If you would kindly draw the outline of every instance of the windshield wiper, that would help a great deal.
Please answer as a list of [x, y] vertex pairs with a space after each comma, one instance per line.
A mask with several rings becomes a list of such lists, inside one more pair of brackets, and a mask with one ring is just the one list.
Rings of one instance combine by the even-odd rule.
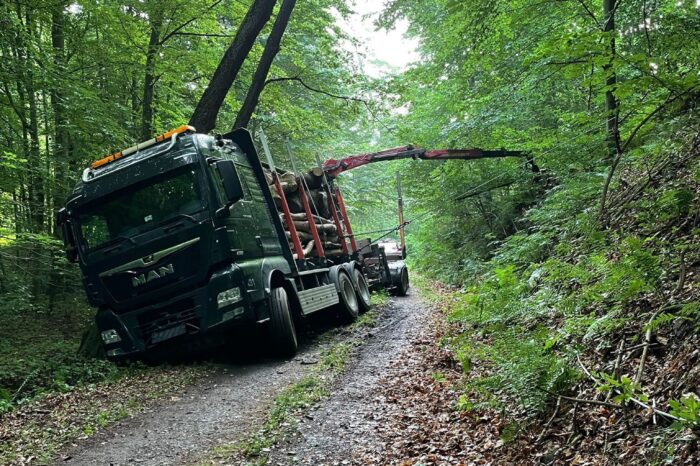
[[182, 213], [180, 213], [172, 216], [155, 224], [154, 227], [159, 227], [167, 224], [179, 219], [187, 219], [193, 222], [194, 223], [198, 223], [197, 219], [191, 215]]

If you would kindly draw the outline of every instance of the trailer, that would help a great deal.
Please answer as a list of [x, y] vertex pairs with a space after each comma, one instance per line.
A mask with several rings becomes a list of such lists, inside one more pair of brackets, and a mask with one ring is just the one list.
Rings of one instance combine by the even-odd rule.
[[[112, 359], [137, 358], [154, 349], [190, 337], [204, 337], [243, 325], [267, 325], [272, 345], [281, 357], [295, 354], [298, 343], [296, 329], [301, 318], [323, 310], [333, 309], [343, 322], [351, 322], [370, 308], [370, 291], [366, 275], [369, 266], [355, 241], [339, 187], [324, 176], [320, 187], [332, 225], [318, 224], [311, 191], [299, 175], [276, 171], [266, 141], [262, 143], [269, 163], [263, 167], [249, 131], [240, 129], [219, 137], [196, 133], [193, 127], [183, 126], [133, 147], [98, 160], [88, 167], [57, 217], [69, 259], [80, 264], [88, 300], [97, 309], [96, 322], [107, 356]], [[282, 178], [295, 178], [303, 211], [294, 213], [286, 198]], [[303, 247], [298, 226], [303, 217], [313, 245]], [[337, 239], [337, 248], [327, 248], [323, 236], [331, 231]]]

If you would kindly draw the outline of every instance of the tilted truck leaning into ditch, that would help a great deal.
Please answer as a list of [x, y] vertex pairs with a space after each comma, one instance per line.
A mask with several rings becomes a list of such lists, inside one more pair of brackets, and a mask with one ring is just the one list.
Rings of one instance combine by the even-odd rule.
[[[369, 286], [387, 286], [402, 295], [408, 286], [408, 275], [402, 261], [389, 265], [383, 251], [375, 245], [357, 248], [339, 189], [321, 173], [320, 184], [312, 188], [304, 176], [276, 173], [270, 157], [267, 169], [261, 164], [249, 133], [243, 129], [218, 137], [195, 133], [193, 128], [182, 127], [91, 164], [57, 216], [69, 259], [79, 262], [89, 303], [98, 308], [96, 322], [108, 357], [115, 359], [137, 357], [155, 347], [184, 336], [206, 336], [236, 325], [268, 324], [277, 354], [292, 355], [298, 347], [294, 320], [323, 309], [334, 308], [345, 321], [351, 321], [370, 306]], [[291, 208], [284, 192], [294, 182], [296, 208]]]

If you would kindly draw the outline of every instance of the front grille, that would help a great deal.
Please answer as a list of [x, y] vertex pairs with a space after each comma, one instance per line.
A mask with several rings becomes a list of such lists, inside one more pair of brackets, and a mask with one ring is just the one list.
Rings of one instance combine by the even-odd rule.
[[193, 299], [185, 299], [160, 309], [155, 309], [144, 313], [137, 317], [142, 337], [147, 346], [151, 346], [170, 337], [186, 333], [192, 334], [199, 332], [199, 323], [196, 314], [196, 308]]

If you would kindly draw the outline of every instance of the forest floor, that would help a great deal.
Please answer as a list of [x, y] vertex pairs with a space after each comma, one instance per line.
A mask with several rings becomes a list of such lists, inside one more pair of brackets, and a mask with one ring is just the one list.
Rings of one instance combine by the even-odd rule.
[[[311, 324], [299, 354], [288, 362], [265, 357], [224, 360], [217, 358], [210, 363], [157, 368], [148, 376], [141, 375], [111, 385], [90, 387], [67, 394], [53, 396], [19, 409], [4, 418], [0, 438], [19, 453], [12, 464], [94, 465], [251, 464], [367, 464], [389, 464], [383, 460], [401, 452], [381, 433], [385, 427], [394, 429], [385, 408], [394, 401], [384, 395], [387, 376], [401, 377], [404, 370], [411, 370], [411, 359], [433, 347], [436, 325], [440, 318], [439, 310], [421, 301], [418, 290], [412, 289], [408, 297], [387, 299], [352, 326], [336, 328], [329, 318]], [[88, 411], [102, 420], [95, 425], [81, 425]], [[118, 397], [122, 410], [111, 414], [109, 405]]]
[[[0, 441], [19, 452], [11, 464], [94, 465], [229, 465], [406, 466], [496, 464], [638, 464], [645, 456], [626, 444], [615, 450], [628, 453], [612, 458], [605, 451], [613, 447], [604, 431], [625, 423], [615, 422], [592, 432], [593, 420], [608, 419], [605, 407], [587, 409], [579, 425], [569, 425], [569, 416], [532, 419], [523, 425], [494, 408], [478, 406], [465, 386], [465, 372], [447, 343], [456, 331], [447, 317], [454, 291], [434, 284], [424, 293], [412, 287], [408, 297], [388, 299], [349, 327], [336, 327], [330, 315], [308, 325], [299, 355], [286, 362], [267, 357], [215, 358], [207, 364], [161, 367], [111, 385], [99, 385], [52, 397], [16, 410], [0, 424]], [[470, 368], [470, 378], [485, 374], [490, 369], [477, 364]], [[653, 433], [639, 431], [629, 443]], [[694, 464], [692, 452], [683, 464]], [[596, 442], [605, 433], [605, 445]], [[580, 443], [589, 438], [585, 452]]]
[[[305, 330], [299, 354], [291, 361], [282, 361], [266, 356], [230, 356], [251, 349], [237, 343], [226, 349], [230, 357], [213, 354], [208, 361], [140, 370], [136, 374], [39, 398], [3, 416], [0, 426], [1, 464], [63, 464], [70, 465], [115, 464], [222, 464], [221, 458], [253, 458], [265, 453], [261, 448], [283, 438], [291, 423], [283, 422], [260, 439], [257, 432], [269, 425], [270, 417], [282, 400], [291, 408], [305, 410], [327, 396], [336, 379], [347, 365], [355, 366], [368, 359], [386, 360], [417, 330], [421, 309], [416, 309], [415, 298], [388, 299], [379, 295], [379, 304], [350, 327], [337, 327], [332, 316], [321, 316], [311, 321]], [[261, 442], [256, 451], [251, 445]]]

